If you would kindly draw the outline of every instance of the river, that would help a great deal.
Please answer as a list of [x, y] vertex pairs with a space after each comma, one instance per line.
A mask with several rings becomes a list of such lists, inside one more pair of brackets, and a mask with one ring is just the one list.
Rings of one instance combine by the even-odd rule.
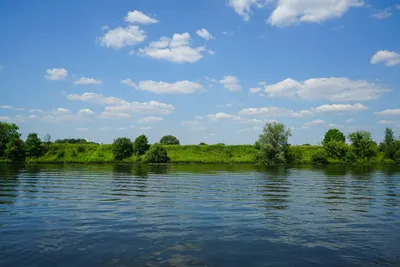
[[0, 266], [8, 267], [101, 266], [340, 266], [400, 266], [400, 166], [360, 167], [331, 166], [316, 168], [311, 166], [263, 167], [247, 165], [170, 165], [148, 166], [114, 165], [40, 165], [24, 166], [0, 165]]

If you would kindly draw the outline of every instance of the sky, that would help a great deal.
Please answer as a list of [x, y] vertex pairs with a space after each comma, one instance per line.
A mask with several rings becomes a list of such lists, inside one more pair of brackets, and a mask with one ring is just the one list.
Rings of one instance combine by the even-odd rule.
[[266, 123], [275, 121], [283, 123], [292, 130], [291, 144], [319, 144], [325, 132], [331, 128], [338, 128], [346, 134], [358, 130], [369, 130], [376, 141], [382, 140], [385, 127], [391, 127], [400, 136], [400, 0], [394, 0], [180, 0], [117, 0], [53, 1], [5, 0], [0, 2], [0, 120], [18, 124], [24, 139], [31, 132], [37, 132], [41, 137], [50, 132], [53, 140], [61, 138], [87, 138], [95, 142], [110, 143], [117, 137], [128, 137], [133, 139], [144, 132], [151, 142], [157, 142], [164, 134], [176, 135], [182, 144], [214, 143], [237, 144], [253, 144]]

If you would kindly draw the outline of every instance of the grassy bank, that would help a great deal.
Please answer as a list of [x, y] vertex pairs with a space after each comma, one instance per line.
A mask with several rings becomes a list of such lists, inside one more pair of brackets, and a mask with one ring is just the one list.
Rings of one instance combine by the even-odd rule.
[[[172, 145], [165, 146], [171, 163], [224, 163], [233, 164], [256, 163], [256, 158], [258, 151], [254, 146], [248, 145], [236, 145], [232, 146], [216, 145]], [[115, 160], [112, 151], [112, 146], [108, 144], [101, 145], [91, 144], [53, 144], [48, 145], [47, 151], [43, 156], [36, 158], [27, 158], [26, 163], [119, 163], [133, 163], [138, 161], [138, 158], [134, 156], [120, 161]], [[312, 154], [321, 147], [318, 146], [291, 146], [289, 150], [289, 163], [298, 164], [308, 164], [312, 163]], [[368, 162], [374, 164], [393, 164], [394, 162], [384, 158], [383, 152], [379, 152], [376, 156]], [[344, 163], [339, 160], [329, 159], [329, 163], [334, 164], [340, 164]]]

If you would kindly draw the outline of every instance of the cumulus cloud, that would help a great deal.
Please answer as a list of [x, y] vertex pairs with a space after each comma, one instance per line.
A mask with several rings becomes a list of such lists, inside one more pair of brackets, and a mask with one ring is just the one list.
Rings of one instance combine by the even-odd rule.
[[152, 42], [145, 48], [139, 49], [138, 54], [144, 56], [148, 56], [152, 58], [165, 60], [178, 63], [192, 63], [197, 61], [203, 58], [203, 52], [207, 52], [205, 48], [201, 46], [196, 48], [190, 47], [190, 42], [191, 38], [188, 32], [180, 34], [176, 33], [171, 38], [167, 37], [161, 37], [160, 40]]
[[130, 118], [130, 114], [125, 113], [121, 112], [115, 112], [107, 111], [103, 111], [99, 116], [99, 118], [104, 119], [125, 119]]
[[378, 122], [379, 124], [386, 125], [396, 125], [400, 124], [400, 121], [392, 121], [386, 120], [382, 120]]
[[149, 123], [154, 122], [161, 121], [165, 120], [161, 117], [148, 116], [150, 117], [145, 117], [138, 120], [137, 122], [140, 123]]
[[268, 20], [269, 24], [280, 27], [284, 27], [303, 22], [316, 23], [320, 23], [324, 21], [341, 17], [352, 7], [359, 7], [364, 5], [363, 0], [310, 0], [306, 1], [302, 0], [280, 0]]
[[370, 15], [374, 18], [381, 20], [385, 19], [391, 16], [392, 16], [391, 8], [386, 8], [386, 9], [378, 11]]
[[219, 108], [224, 107], [231, 107], [234, 105], [231, 103], [229, 103], [227, 104], [217, 105], [215, 106]]
[[224, 86], [224, 87], [230, 91], [235, 92], [241, 91], [240, 81], [237, 77], [233, 76], [223, 76], [225, 77], [218, 82]]
[[312, 126], [321, 125], [325, 125], [327, 124], [324, 120], [318, 119], [316, 120], [315, 120], [308, 122], [304, 123], [301, 128], [307, 128]]
[[258, 87], [254, 88], [250, 88], [249, 91], [250, 93], [254, 94], [259, 92], [263, 89], [261, 88]]
[[103, 36], [98, 39], [101, 46], [104, 46], [108, 48], [112, 48], [117, 49], [128, 46], [132, 46], [142, 42], [147, 38], [145, 32], [138, 27], [140, 26], [132, 25], [124, 28], [120, 27], [107, 31]]
[[376, 115], [383, 116], [400, 116], [400, 109], [386, 109], [388, 110], [379, 111], [381, 112], [377, 112], [373, 113]]
[[207, 115], [207, 119], [208, 118], [211, 120], [229, 119], [232, 119], [236, 117], [236, 115], [228, 114], [220, 112], [221, 113], [211, 114]]
[[8, 105], [1, 105], [0, 108], [5, 109], [11, 109], [19, 111], [22, 111], [26, 109], [24, 108], [18, 108]]
[[80, 116], [91, 116], [95, 114], [91, 109], [82, 109], [78, 111], [77, 115]]
[[64, 108], [58, 108], [54, 111], [58, 113], [70, 114], [73, 113], [69, 110]]
[[302, 110], [297, 112], [283, 107], [277, 107], [271, 106], [273, 107], [253, 108], [249, 108], [243, 109], [239, 111], [239, 115], [248, 116], [252, 116], [273, 117], [294, 117], [294, 118], [310, 116], [313, 114], [311, 111], [306, 110]]
[[81, 85], [87, 85], [91, 84], [98, 85], [102, 83], [100, 80], [97, 80], [93, 78], [83, 77], [79, 79], [74, 82], [74, 84]]
[[210, 34], [206, 29], [202, 28], [202, 29], [196, 31], [196, 34], [201, 37], [205, 39], [206, 40], [212, 40], [216, 38]]
[[55, 68], [51, 69], [47, 69], [46, 72], [45, 78], [51, 80], [63, 80], [68, 76], [68, 72], [66, 69], [62, 68]]
[[38, 117], [38, 116], [34, 114], [32, 114], [28, 116], [28, 118], [33, 119], [39, 118]]
[[30, 109], [29, 112], [32, 113], [41, 113], [44, 111], [40, 109]]
[[204, 90], [203, 86], [199, 83], [186, 80], [177, 82], [171, 83], [160, 81], [159, 82], [150, 80], [140, 81], [138, 85], [128, 79], [120, 82], [135, 88], [138, 90], [147, 91], [152, 92], [158, 94], [189, 94], [197, 92]]
[[397, 53], [392, 51], [383, 50], [376, 52], [375, 55], [374, 55], [371, 60], [371, 64], [377, 64], [382, 63], [389, 67], [391, 67], [400, 64], [400, 54]]
[[124, 18], [126, 22], [134, 24], [151, 24], [158, 23], [159, 21], [146, 15], [139, 11], [136, 10], [128, 12], [127, 16]]
[[135, 88], [137, 87], [137, 84], [130, 79], [124, 79], [126, 80], [121, 80], [121, 81], [120, 83], [130, 87]]
[[307, 79], [309, 80], [299, 82], [289, 78], [278, 83], [266, 86], [264, 92], [268, 94], [269, 97], [283, 97], [296, 99], [313, 100], [347, 101], [364, 101], [376, 99], [380, 97], [383, 92], [391, 92], [391, 90], [386, 88], [381, 85], [361, 80], [351, 80], [347, 78], [336, 78], [332, 77], [330, 78], [321, 78]]
[[245, 21], [249, 20], [254, 8], [260, 8], [267, 4], [267, 3], [271, 3], [275, 1], [273, 0], [229, 0], [229, 6], [231, 6], [238, 15], [242, 16]]
[[338, 104], [324, 105], [318, 106], [318, 107], [314, 109], [318, 112], [324, 113], [329, 112], [348, 112], [357, 111], [366, 110], [369, 108], [359, 103], [358, 103], [353, 105], [347, 104]]

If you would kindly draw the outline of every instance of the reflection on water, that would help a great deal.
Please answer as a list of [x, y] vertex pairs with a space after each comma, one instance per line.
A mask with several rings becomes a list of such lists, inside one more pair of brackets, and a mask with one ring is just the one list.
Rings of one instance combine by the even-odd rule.
[[365, 167], [333, 166], [322, 167], [302, 166], [287, 167], [281, 166], [269, 167], [242, 165], [40, 165], [17, 166], [0, 164], [0, 266], [216, 266], [400, 266], [400, 168], [396, 166], [369, 166]]

